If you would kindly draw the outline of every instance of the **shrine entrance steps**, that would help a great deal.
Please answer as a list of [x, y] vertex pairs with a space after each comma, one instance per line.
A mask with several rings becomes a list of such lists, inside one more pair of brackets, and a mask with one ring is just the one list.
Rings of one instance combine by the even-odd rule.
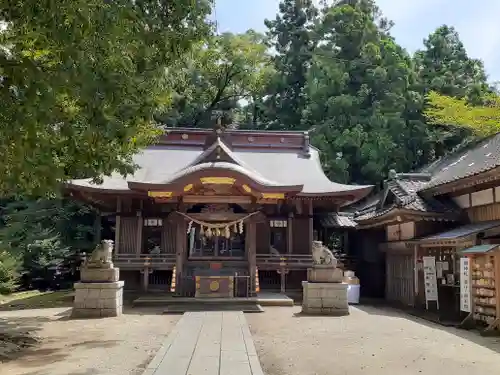
[[243, 312], [190, 312], [184, 314], [146, 369], [142, 375], [264, 375], [260, 364], [249, 328]]
[[294, 306], [294, 301], [286, 295], [278, 293], [262, 292], [255, 297], [215, 298], [176, 297], [169, 294], [154, 293], [141, 296], [133, 301], [133, 306], [140, 306], [145, 307], [150, 306], [161, 307], [165, 307], [164, 313], [177, 313], [207, 311], [239, 311], [251, 313], [252, 312], [264, 312], [262, 306]]

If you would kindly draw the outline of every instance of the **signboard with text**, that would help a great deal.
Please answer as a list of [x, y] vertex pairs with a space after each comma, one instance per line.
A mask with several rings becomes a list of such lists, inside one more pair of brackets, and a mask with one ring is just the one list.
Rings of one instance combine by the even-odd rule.
[[436, 261], [434, 256], [422, 256], [424, 279], [426, 305], [430, 301], [438, 301], [437, 277], [436, 276]]
[[465, 257], [460, 259], [460, 310], [466, 312], [471, 312], [471, 299], [470, 276], [470, 259]]

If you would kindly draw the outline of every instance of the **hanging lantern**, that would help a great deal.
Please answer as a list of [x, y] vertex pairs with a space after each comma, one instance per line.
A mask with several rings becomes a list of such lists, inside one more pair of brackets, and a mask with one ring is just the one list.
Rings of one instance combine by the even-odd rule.
[[217, 237], [221, 235], [220, 229], [218, 228], [216, 228], [215, 233], [215, 234]]
[[225, 237], [228, 239], [231, 237], [230, 230], [229, 226], [228, 225], [225, 229]]
[[237, 224], [236, 222], [233, 226], [233, 231], [234, 233], [238, 233], [238, 229]]

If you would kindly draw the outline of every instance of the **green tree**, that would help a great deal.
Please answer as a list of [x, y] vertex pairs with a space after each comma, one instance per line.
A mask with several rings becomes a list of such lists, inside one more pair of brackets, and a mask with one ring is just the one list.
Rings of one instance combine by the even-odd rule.
[[354, 1], [342, 1], [324, 9], [322, 19], [317, 28], [319, 42], [308, 78], [309, 104], [307, 110], [307, 121], [313, 126], [313, 142], [323, 151], [325, 168], [332, 179], [346, 182], [377, 183], [386, 176], [389, 169], [408, 170], [412, 166], [415, 153], [408, 147], [411, 134], [405, 115], [406, 109], [417, 106], [418, 95], [411, 91], [413, 69], [410, 56], [391, 38], [387, 31], [388, 22], [383, 18], [372, 0]]
[[177, 65], [167, 69], [167, 78], [174, 90], [174, 94], [172, 106], [167, 112], [157, 116], [158, 120], [170, 126], [197, 127], [212, 127], [214, 123], [214, 116], [222, 114], [225, 124], [234, 123], [238, 118], [237, 113], [240, 109], [242, 100], [248, 103], [256, 103], [255, 98], [259, 97], [266, 76], [270, 74], [269, 56], [261, 34], [250, 30], [243, 34], [237, 34], [225, 33], [211, 38], [206, 42], [197, 44], [185, 59]]
[[314, 23], [317, 19], [318, 11], [311, 0], [282, 0], [279, 5], [279, 13], [274, 20], [266, 20], [265, 23], [268, 28], [269, 44], [275, 54], [273, 61], [276, 74], [270, 82], [269, 90], [270, 94], [264, 102], [265, 107], [264, 120], [268, 129], [303, 129], [307, 127], [303, 121], [303, 112], [306, 106], [307, 100], [305, 89], [309, 67], [311, 63], [316, 43], [314, 35]]
[[437, 125], [447, 124], [447, 125], [461, 129], [465, 129], [480, 137], [489, 136], [500, 132], [500, 96], [492, 93], [488, 94], [483, 97], [483, 103], [478, 105], [471, 104], [464, 98], [459, 99], [448, 96], [442, 95], [432, 90], [427, 97], [427, 106], [425, 111], [425, 115], [430, 124]]
[[414, 58], [417, 72], [422, 86], [428, 91], [435, 91], [445, 95], [460, 98], [466, 97], [474, 100], [478, 99], [480, 100], [484, 93], [489, 91], [486, 74], [481, 60], [475, 59], [469, 57], [457, 31], [452, 27], [444, 25], [439, 27], [424, 40], [425, 49], [416, 52]]
[[[63, 199], [16, 200], [12, 199], [4, 201], [1, 213], [2, 223], [0, 230], [0, 244], [6, 258], [10, 263], [4, 262], [4, 270], [10, 269], [10, 275], [16, 275], [17, 271], [29, 274], [31, 278], [45, 278], [51, 269], [58, 266], [63, 266], [75, 261], [80, 253], [89, 251], [93, 249], [97, 238], [94, 225], [95, 213], [91, 208], [74, 201]], [[13, 260], [18, 260], [14, 264]]]
[[19, 275], [20, 261], [10, 253], [4, 250], [0, 250], [0, 294], [8, 294], [14, 291], [17, 285], [19, 279]]
[[[417, 85], [417, 90], [421, 95], [425, 96], [431, 92], [459, 99], [464, 99], [468, 102], [475, 104], [480, 104], [486, 94], [491, 91], [487, 83], [487, 78], [482, 61], [470, 58], [456, 30], [452, 27], [444, 25], [435, 30], [424, 42], [424, 49], [415, 52], [414, 60], [418, 76]], [[455, 147], [474, 136], [473, 132], [465, 127], [448, 127], [446, 122], [432, 127], [419, 127], [419, 134], [416, 138], [424, 140], [431, 146], [425, 153], [424, 162], [442, 156]], [[427, 125], [423, 113], [425, 102], [422, 102], [422, 108], [417, 116], [416, 120]]]
[[14, 1], [6, 0], [0, 4], [0, 20], [4, 22], [0, 37], [0, 151], [4, 159], [0, 166], [0, 195], [25, 194], [41, 195], [57, 191], [60, 183], [82, 174], [92, 178], [116, 170], [124, 173], [131, 170], [131, 156], [140, 148], [153, 141], [158, 133], [152, 120], [154, 110], [169, 103], [171, 94], [160, 73], [164, 67], [176, 64], [193, 43], [204, 38], [211, 30], [205, 19], [210, 10], [211, 0], [167, 0], [61, 1], [36, 0]]

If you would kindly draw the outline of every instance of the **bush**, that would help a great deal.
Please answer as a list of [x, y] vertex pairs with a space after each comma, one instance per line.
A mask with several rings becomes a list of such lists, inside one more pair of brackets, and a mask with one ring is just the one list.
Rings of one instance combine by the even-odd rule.
[[0, 251], [0, 294], [7, 294], [11, 293], [16, 290], [19, 277], [19, 270], [20, 264], [19, 260], [14, 257], [6, 251]]

